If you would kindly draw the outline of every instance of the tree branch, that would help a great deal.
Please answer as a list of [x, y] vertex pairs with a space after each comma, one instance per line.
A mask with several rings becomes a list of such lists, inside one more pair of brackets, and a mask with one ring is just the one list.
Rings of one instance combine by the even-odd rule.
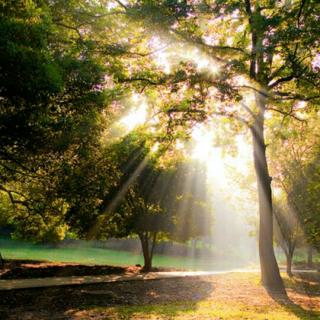
[[129, 78], [120, 78], [117, 80], [121, 83], [128, 82], [133, 82], [138, 81], [145, 82], [151, 85], [161, 85], [165, 84], [166, 80], [165, 79], [161, 79], [161, 80], [157, 82], [148, 78], [138, 77], [133, 77]]
[[228, 118], [232, 118], [239, 121], [245, 125], [249, 128], [251, 128], [251, 126], [249, 122], [245, 119], [234, 113], [219, 112], [215, 111], [216, 112], [213, 112], [214, 115], [221, 116]]
[[31, 211], [31, 209], [27, 200], [18, 200], [14, 198], [13, 194], [16, 194], [25, 198], [26, 199], [27, 199], [26, 196], [21, 193], [14, 190], [10, 190], [6, 188], [2, 185], [0, 185], [0, 190], [6, 192], [10, 199], [10, 201], [13, 205], [18, 204], [20, 204], [24, 206], [29, 210], [27, 211]]
[[4, 151], [0, 151], [0, 158], [1, 160], [1, 155], [3, 160], [7, 160], [12, 162], [19, 166], [21, 168], [25, 170], [30, 172], [34, 172], [34, 170], [31, 170], [33, 169], [27, 167], [18, 160], [8, 153]]
[[300, 26], [300, 20], [302, 13], [303, 8], [306, 2], [305, 0], [302, 0], [300, 5], [297, 17], [297, 24], [299, 28]]
[[256, 92], [257, 93], [258, 93], [267, 98], [271, 97], [270, 96], [265, 90], [260, 90], [254, 87], [246, 85], [241, 85], [243, 86], [235, 86], [232, 88], [241, 88], [250, 89]]
[[274, 95], [277, 95], [281, 97], [282, 98], [276, 98], [276, 100], [295, 100], [306, 101], [310, 101], [315, 99], [319, 99], [320, 97], [320, 95], [316, 95], [308, 97], [299, 94], [293, 95], [290, 94], [292, 93], [284, 92], [273, 92]]
[[118, 4], [126, 10], [129, 8], [119, 0], [115, 0]]
[[[238, 52], [243, 54], [248, 57], [248, 54], [244, 49], [236, 47], [228, 46], [216, 46], [210, 45], [206, 43], [200, 38], [195, 38], [189, 37], [185, 34], [174, 29], [169, 29], [178, 36], [182, 38], [186, 43], [197, 46], [197, 45], [209, 50], [211, 54], [216, 53], [221, 50], [224, 51], [230, 51], [230, 53]], [[220, 62], [226, 63], [230, 62], [227, 60], [222, 58], [215, 55], [216, 56], [213, 56], [214, 59]]]
[[256, 119], [257, 117], [257, 116], [246, 104], [242, 103], [239, 104], [254, 118], [252, 119]]
[[285, 116], [286, 117], [288, 116], [293, 118], [301, 122], [305, 122], [307, 120], [303, 119], [302, 119], [295, 115], [294, 114], [292, 111], [288, 112], [286, 112], [282, 110], [277, 109], [273, 107], [268, 107], [267, 110], [269, 110], [277, 112]]
[[271, 82], [268, 86], [268, 88], [272, 89], [276, 87], [277, 85], [281, 83], [290, 81], [296, 77], [295, 75], [291, 74], [290, 76], [284, 77], [278, 79], [272, 83]]

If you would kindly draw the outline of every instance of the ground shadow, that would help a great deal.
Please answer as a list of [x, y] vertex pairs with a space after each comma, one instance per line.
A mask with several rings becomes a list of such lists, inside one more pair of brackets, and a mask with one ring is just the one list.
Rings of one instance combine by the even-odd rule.
[[303, 320], [319, 320], [320, 318], [320, 313], [319, 311], [309, 310], [305, 309], [298, 304], [289, 299], [289, 297], [285, 297], [277, 294], [269, 293], [272, 299], [282, 306], [289, 312], [295, 314], [296, 317]]
[[[320, 296], [320, 283], [318, 274], [304, 273], [296, 273], [293, 278], [288, 279], [284, 279], [284, 283], [287, 291], [291, 290], [292, 292], [307, 296], [311, 298]], [[306, 309], [288, 297], [269, 290], [267, 290], [271, 298], [283, 307], [288, 311], [296, 315], [299, 319], [306, 320], [320, 320], [320, 311], [314, 310]]]
[[[93, 308], [117, 307], [122, 305], [137, 306], [145, 306], [170, 302], [177, 303], [175, 309], [169, 310], [161, 307], [157, 309], [157, 314], [160, 314], [173, 316], [180, 311], [193, 310], [197, 309], [197, 302], [206, 298], [212, 293], [213, 289], [212, 283], [203, 279], [196, 277], [188, 277], [186, 278], [176, 278], [140, 281], [126, 281], [120, 282], [88, 285], [65, 286], [46, 288], [25, 289], [6, 291], [0, 291], [0, 319], [41, 319], [45, 320], [58, 319], [73, 319], [74, 314], [83, 310], [89, 310]], [[180, 302], [189, 301], [188, 306]], [[179, 301], [181, 304], [181, 309], [179, 309]]]
[[320, 274], [315, 272], [312, 272], [308, 273], [295, 273], [293, 278], [284, 279], [285, 287], [293, 290], [298, 293], [302, 294], [306, 294], [311, 297], [320, 297]]

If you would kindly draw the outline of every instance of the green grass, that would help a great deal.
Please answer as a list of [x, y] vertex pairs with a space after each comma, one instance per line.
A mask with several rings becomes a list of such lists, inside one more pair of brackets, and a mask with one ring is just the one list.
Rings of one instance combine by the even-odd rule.
[[260, 306], [250, 306], [250, 304], [202, 301], [198, 303], [191, 302], [173, 303], [156, 305], [138, 306], [128, 306], [109, 309], [105, 319], [119, 319], [123, 320], [130, 319], [134, 320], [141, 319], [175, 319], [180, 320], [203, 319], [236, 320], [240, 319], [271, 320], [296, 320], [300, 319], [311, 320], [319, 320], [320, 313], [313, 313], [303, 310], [298, 307], [294, 309], [285, 307], [280, 305], [276, 307]]
[[[40, 260], [45, 260], [59, 262], [69, 262], [87, 264], [92, 264], [124, 266], [139, 264], [143, 264], [143, 260], [142, 255], [124, 251], [118, 251], [101, 248], [91, 247], [53, 247], [8, 239], [0, 239], [0, 252], [5, 259], [17, 259]], [[176, 257], [161, 255], [155, 255], [153, 263], [155, 267], [168, 267], [192, 270], [207, 270], [232, 268], [232, 266], [223, 261], [217, 261], [188, 257]]]
[[[293, 261], [295, 263], [302, 264], [306, 263], [307, 257], [307, 252], [305, 248], [300, 248], [296, 249], [294, 254]], [[279, 262], [280, 263], [284, 265], [286, 264], [286, 258], [283, 252], [282, 251], [278, 251], [276, 255]], [[320, 253], [315, 250], [313, 250], [313, 263], [320, 263]]]
[[[22, 259], [45, 260], [57, 262], [69, 262], [85, 264], [92, 264], [125, 266], [139, 264], [143, 264], [143, 259], [140, 253], [135, 254], [131, 252], [113, 250], [89, 246], [73, 247], [52, 247], [44, 245], [38, 245], [28, 242], [19, 241], [6, 238], [7, 239], [0, 238], [0, 252], [5, 259]], [[186, 257], [177, 257], [162, 255], [155, 255], [153, 263], [155, 267], [169, 267], [190, 270], [213, 270], [230, 269], [234, 268], [234, 264], [223, 259], [219, 261], [211, 259]], [[319, 261], [319, 254], [314, 254], [314, 261]], [[246, 264], [241, 267], [248, 267]], [[258, 266], [252, 265], [254, 268]]]

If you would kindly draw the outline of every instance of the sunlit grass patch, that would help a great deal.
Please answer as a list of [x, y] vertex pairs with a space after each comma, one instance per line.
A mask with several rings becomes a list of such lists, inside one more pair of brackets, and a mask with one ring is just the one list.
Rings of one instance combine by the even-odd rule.
[[[303, 319], [318, 320], [320, 317], [320, 312], [317, 314], [302, 310], [298, 307], [295, 309], [279, 305], [275, 308], [274, 306], [252, 306], [248, 300], [248, 304], [236, 303], [229, 301], [222, 302], [202, 301], [198, 303], [186, 301], [185, 302], [142, 306], [123, 306], [115, 308], [111, 308], [103, 312], [103, 319], [125, 320], [130, 319], [175, 319], [179, 320], [204, 319], [235, 320], [239, 319], [274, 320], [294, 320]], [[99, 314], [100, 310], [96, 310], [90, 314], [91, 318], [95, 314]]]

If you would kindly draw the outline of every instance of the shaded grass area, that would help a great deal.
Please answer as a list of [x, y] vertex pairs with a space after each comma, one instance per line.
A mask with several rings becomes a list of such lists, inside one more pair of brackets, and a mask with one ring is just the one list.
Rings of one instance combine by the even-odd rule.
[[258, 273], [230, 273], [230, 274], [202, 277], [194, 277], [145, 281], [121, 282], [110, 284], [104, 284], [73, 286], [12, 291], [0, 293], [0, 314], [5, 315], [7, 320], [48, 319], [83, 320], [93, 319], [97, 320], [158, 319], [184, 319], [189, 320], [193, 319], [235, 320], [239, 319], [276, 320], [320, 320], [320, 297], [317, 293], [320, 288], [320, 274], [314, 274], [310, 280], [302, 274], [292, 279], [285, 278], [289, 298], [277, 297], [271, 297], [260, 284]]
[[320, 273], [318, 272], [316, 273], [296, 273], [294, 277], [290, 278], [287, 276], [283, 276], [284, 283], [287, 289], [292, 290], [298, 293], [303, 294], [307, 293], [310, 297], [314, 296], [315, 297], [320, 297]]
[[[125, 266], [139, 264], [143, 264], [142, 254], [139, 253], [135, 254], [131, 252], [111, 250], [102, 248], [90, 247], [55, 247], [30, 243], [14, 240], [0, 238], [0, 251], [4, 259], [19, 259], [42, 260], [57, 262], [68, 262], [86, 264]], [[176, 257], [161, 255], [154, 255], [153, 265], [156, 267], [166, 267], [193, 270], [207, 270], [230, 269], [235, 266], [232, 262], [194, 257]], [[238, 265], [238, 268], [246, 266], [244, 265]]]
[[296, 320], [300, 319], [311, 320], [319, 320], [320, 313], [312, 311], [308, 311], [293, 305], [291, 307], [280, 305], [276, 307], [262, 306], [255, 306], [253, 307], [247, 304], [235, 303], [213, 302], [205, 301], [197, 304], [193, 302], [175, 303], [167, 305], [157, 305], [137, 307], [125, 307], [113, 308], [103, 315], [108, 319], [181, 319], [185, 320], [194, 319], [215, 319], [234, 320], [238, 319], [277, 320]]

